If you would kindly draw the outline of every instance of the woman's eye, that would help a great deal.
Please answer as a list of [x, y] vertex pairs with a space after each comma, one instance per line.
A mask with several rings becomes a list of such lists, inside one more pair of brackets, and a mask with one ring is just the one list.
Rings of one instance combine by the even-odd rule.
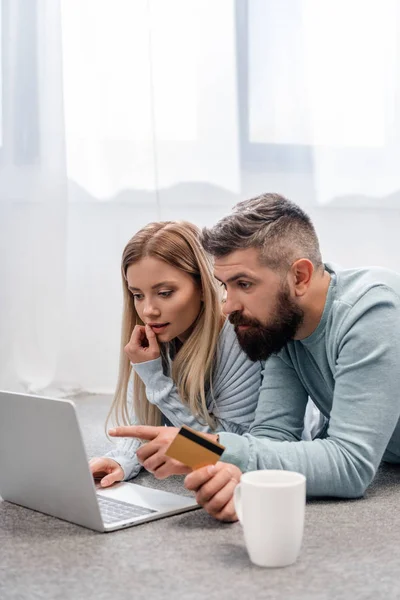
[[170, 296], [171, 296], [172, 292], [173, 291], [161, 291], [163, 292], [159, 292], [159, 295], [164, 298], [166, 298]]
[[143, 296], [142, 294], [133, 293], [132, 295], [135, 301], [136, 300], [140, 300], [144, 297]]

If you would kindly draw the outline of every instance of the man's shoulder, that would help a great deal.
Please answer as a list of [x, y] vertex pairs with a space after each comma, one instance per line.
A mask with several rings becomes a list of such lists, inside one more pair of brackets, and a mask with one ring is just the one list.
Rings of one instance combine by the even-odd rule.
[[380, 298], [384, 299], [391, 296], [400, 300], [400, 274], [394, 271], [381, 267], [361, 267], [350, 269], [341, 269], [337, 268], [331, 271], [332, 275], [335, 279], [335, 291], [332, 308], [333, 312], [347, 310], [352, 308], [360, 304], [377, 303]]
[[306, 340], [297, 341], [292, 339], [278, 355], [288, 365], [295, 365], [300, 361], [307, 360], [308, 353], [304, 353], [304, 345], [308, 346], [308, 351], [322, 353], [327, 352], [335, 356], [341, 341], [351, 331], [356, 332], [359, 339], [365, 336], [374, 338], [377, 344], [386, 330], [388, 323], [400, 323], [400, 274], [385, 268], [373, 267], [343, 269], [326, 263], [326, 267], [332, 278], [326, 306], [321, 322], [316, 331]]
[[400, 274], [385, 268], [375, 267], [366, 267], [354, 269], [342, 269], [335, 272], [336, 281], [334, 297], [327, 322], [326, 332], [327, 342], [338, 343], [350, 332], [360, 335], [376, 337], [376, 343], [378, 343], [388, 323], [400, 322]]

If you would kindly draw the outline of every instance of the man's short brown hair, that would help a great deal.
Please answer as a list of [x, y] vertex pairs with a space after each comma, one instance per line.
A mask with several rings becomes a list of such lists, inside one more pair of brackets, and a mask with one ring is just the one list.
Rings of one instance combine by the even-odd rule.
[[278, 194], [268, 193], [239, 203], [234, 208], [232, 213], [222, 219], [212, 228], [204, 228], [202, 232], [202, 244], [206, 251], [218, 258], [225, 256], [236, 250], [243, 250], [249, 248], [260, 248], [260, 261], [274, 270], [282, 270], [290, 268], [292, 263], [301, 258], [308, 258], [317, 270], [322, 267], [322, 260], [317, 236], [310, 218], [299, 206]]

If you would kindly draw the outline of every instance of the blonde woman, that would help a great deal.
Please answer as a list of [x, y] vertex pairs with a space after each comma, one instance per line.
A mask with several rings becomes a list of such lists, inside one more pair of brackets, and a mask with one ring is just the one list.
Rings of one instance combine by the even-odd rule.
[[[203, 432], [217, 432], [226, 431], [241, 434], [246, 432], [253, 421], [261, 382], [262, 363], [250, 361], [239, 346], [233, 326], [221, 313], [221, 289], [213, 274], [211, 262], [199, 243], [200, 230], [190, 222], [153, 222], [135, 234], [124, 249], [121, 264], [124, 300], [119, 379], [109, 416], [119, 425], [139, 424], [180, 426], [184, 424]], [[90, 467], [94, 477], [101, 477], [101, 485], [106, 487], [118, 481], [136, 476], [141, 467], [135, 454], [141, 442], [134, 438], [120, 440], [116, 448], [103, 457], [90, 459]]]

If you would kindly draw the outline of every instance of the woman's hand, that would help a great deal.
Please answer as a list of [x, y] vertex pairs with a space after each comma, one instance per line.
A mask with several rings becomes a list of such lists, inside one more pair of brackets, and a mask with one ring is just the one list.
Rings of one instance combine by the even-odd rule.
[[101, 478], [100, 484], [102, 487], [106, 487], [110, 486], [116, 482], [122, 481], [124, 477], [124, 473], [122, 467], [113, 459], [105, 457], [94, 457], [89, 462], [89, 467], [94, 478]]
[[136, 325], [133, 330], [130, 340], [124, 348], [124, 351], [128, 357], [131, 363], [141, 363], [156, 359], [160, 357], [160, 350], [156, 335], [149, 325], [144, 326]]
[[136, 452], [137, 459], [145, 469], [152, 473], [158, 479], [165, 479], [171, 475], [186, 474], [191, 472], [191, 469], [176, 460], [165, 455], [165, 452], [177, 434], [179, 428], [159, 426], [121, 426], [108, 431], [109, 435], [113, 437], [134, 437], [148, 442], [142, 445]]

